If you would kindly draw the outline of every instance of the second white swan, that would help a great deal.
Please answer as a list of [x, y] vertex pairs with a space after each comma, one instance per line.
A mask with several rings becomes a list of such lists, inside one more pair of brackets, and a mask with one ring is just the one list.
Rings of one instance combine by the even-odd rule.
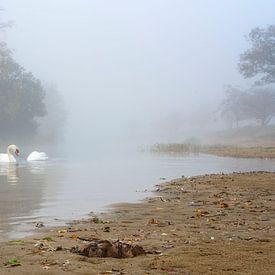
[[46, 153], [45, 152], [41, 152], [36, 151], [32, 152], [27, 158], [27, 161], [44, 161], [48, 159], [48, 157]]

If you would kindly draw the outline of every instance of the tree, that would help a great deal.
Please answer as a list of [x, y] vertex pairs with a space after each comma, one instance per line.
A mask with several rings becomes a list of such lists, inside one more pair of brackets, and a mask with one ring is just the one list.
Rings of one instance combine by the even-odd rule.
[[255, 83], [260, 84], [264, 84], [275, 83], [275, 25], [271, 25], [265, 28], [256, 28], [251, 31], [248, 36], [247, 39], [251, 45], [251, 48], [247, 50], [240, 56], [239, 69], [240, 73], [246, 78], [251, 78], [257, 76], [259, 77], [259, 80]]
[[245, 113], [247, 118], [250, 119], [254, 119], [258, 122], [259, 122], [261, 126], [264, 126], [268, 124], [275, 115], [275, 91], [273, 88], [269, 87], [255, 87], [257, 88], [253, 88], [248, 92], [246, 94], [243, 104], [244, 113]]
[[54, 84], [48, 83], [42, 83], [46, 93], [44, 101], [47, 111], [47, 115], [46, 115], [38, 119], [39, 124], [38, 131], [38, 138], [50, 143], [50, 142], [54, 142], [60, 140], [64, 136], [62, 136], [66, 119], [66, 110], [65, 110], [63, 98], [60, 93], [58, 89]]
[[18, 64], [14, 59], [10, 50], [8, 49], [6, 44], [2, 41], [0, 44], [0, 125], [1, 129], [0, 138], [12, 137], [17, 135], [24, 136], [34, 136], [37, 126], [36, 118], [44, 116], [46, 113], [45, 105], [43, 101], [45, 93], [38, 79], [33, 76], [31, 72], [27, 72], [24, 67]]
[[222, 103], [221, 110], [222, 117], [226, 120], [232, 123], [236, 121], [237, 127], [240, 121], [246, 121], [253, 120], [257, 122], [262, 126], [267, 125], [275, 115], [275, 90], [271, 87], [258, 87], [243, 91], [239, 89], [233, 87], [229, 87], [226, 92], [226, 97]]
[[245, 95], [241, 90], [237, 88], [232, 86], [228, 86], [225, 93], [225, 98], [222, 102], [221, 107], [221, 115], [224, 120], [230, 123], [236, 123], [237, 127], [238, 127], [240, 121], [242, 121], [246, 119], [245, 112], [244, 114], [243, 104]]

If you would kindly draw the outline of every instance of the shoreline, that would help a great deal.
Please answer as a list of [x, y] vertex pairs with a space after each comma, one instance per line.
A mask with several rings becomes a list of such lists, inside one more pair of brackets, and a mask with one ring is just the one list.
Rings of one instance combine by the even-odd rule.
[[[60, 274], [64, 273], [99, 274], [186, 274], [230, 274], [234, 273], [253, 274], [275, 274], [275, 268], [270, 252], [275, 250], [275, 219], [274, 215], [275, 203], [275, 172], [247, 172], [246, 173], [214, 174], [179, 179], [160, 184], [153, 195], [138, 203], [123, 203], [112, 205], [112, 209], [100, 215], [78, 221], [73, 221], [66, 226], [58, 227], [41, 228], [33, 235], [20, 240], [1, 242], [0, 251], [0, 274], [16, 274], [20, 272], [24, 274]], [[149, 254], [126, 259], [106, 258], [90, 258], [69, 252], [71, 248], [82, 244], [86, 241], [95, 239], [108, 240], [118, 239], [142, 246]], [[7, 262], [12, 259], [16, 259], [18, 266], [11, 267]]]
[[172, 143], [170, 144], [157, 144], [152, 146], [150, 150], [154, 153], [165, 154], [205, 154], [223, 157], [246, 158], [275, 159], [275, 145], [269, 146], [268, 145], [262, 146], [246, 146], [224, 145], [219, 144], [215, 145], [202, 145], [178, 143]]

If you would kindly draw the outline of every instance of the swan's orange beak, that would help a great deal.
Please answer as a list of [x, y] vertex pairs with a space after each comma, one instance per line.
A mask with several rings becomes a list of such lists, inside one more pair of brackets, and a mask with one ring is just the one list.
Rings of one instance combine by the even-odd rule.
[[17, 149], [16, 148], [15, 153], [18, 157], [19, 155], [19, 150]]

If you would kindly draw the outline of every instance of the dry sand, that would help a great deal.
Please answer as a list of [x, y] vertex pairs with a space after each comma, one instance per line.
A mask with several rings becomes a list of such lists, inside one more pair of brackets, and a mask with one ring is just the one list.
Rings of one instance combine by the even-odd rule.
[[[208, 175], [176, 180], [157, 187], [156, 196], [151, 197], [140, 203], [116, 205], [112, 211], [97, 217], [92, 217], [88, 220], [76, 221], [67, 226], [60, 228], [40, 228], [38, 235], [15, 242], [7, 241], [1, 243], [0, 254], [0, 274], [131, 274], [275, 274], [275, 173], [259, 172], [255, 173], [241, 173]], [[69, 252], [71, 248], [93, 239], [123, 240], [141, 245], [149, 254], [126, 259], [108, 258], [90, 258]], [[12, 262], [21, 264], [12, 267]]]

